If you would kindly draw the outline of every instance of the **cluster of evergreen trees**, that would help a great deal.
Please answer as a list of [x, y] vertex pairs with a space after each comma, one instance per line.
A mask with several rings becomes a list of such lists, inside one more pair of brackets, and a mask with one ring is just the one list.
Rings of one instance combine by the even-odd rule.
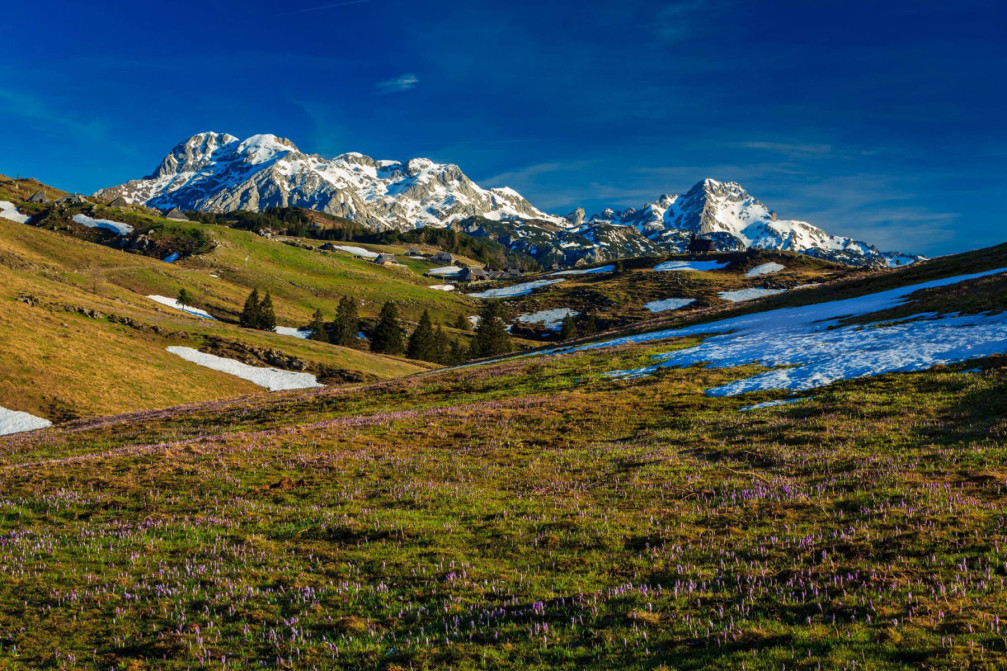
[[[501, 355], [511, 351], [512, 345], [499, 302], [491, 301], [483, 308], [470, 345], [467, 349], [458, 339], [450, 338], [441, 325], [434, 326], [428, 311], [424, 311], [415, 329], [407, 337], [399, 316], [397, 304], [390, 301], [384, 304], [371, 334], [370, 351], [394, 355], [404, 355], [409, 358], [448, 365], [458, 364], [470, 359]], [[320, 308], [316, 310], [308, 327], [310, 339], [358, 349], [361, 345], [358, 305], [354, 298], [347, 296], [340, 300], [334, 321], [326, 322]], [[246, 300], [240, 319], [240, 326], [270, 331], [276, 329], [276, 319], [270, 292], [260, 299], [258, 290], [254, 289]], [[454, 326], [461, 330], [469, 330], [470, 324], [464, 316], [459, 316]], [[179, 292], [179, 304], [186, 305], [191, 300], [186, 291]]]
[[276, 327], [276, 319], [270, 293], [267, 291], [264, 297], [260, 300], [257, 288], [254, 288], [246, 301], [239, 321], [242, 327], [258, 329], [268, 331], [274, 331]]
[[[441, 325], [434, 325], [428, 311], [424, 311], [415, 329], [408, 336], [400, 318], [397, 305], [390, 301], [384, 304], [370, 337], [371, 351], [448, 365], [461, 363], [469, 359], [503, 354], [511, 350], [510, 338], [496, 302], [490, 303], [484, 310], [470, 347], [466, 348], [460, 340], [450, 337]], [[316, 310], [309, 325], [310, 339], [350, 347], [360, 347], [360, 324], [357, 302], [352, 297], [344, 297], [339, 304], [335, 320], [327, 323], [321, 310]], [[461, 315], [455, 324], [458, 329], [469, 330], [471, 324]]]

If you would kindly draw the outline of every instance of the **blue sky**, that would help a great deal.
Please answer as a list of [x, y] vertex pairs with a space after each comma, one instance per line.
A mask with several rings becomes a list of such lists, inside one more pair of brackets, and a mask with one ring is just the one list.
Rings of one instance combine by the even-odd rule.
[[483, 186], [512, 186], [541, 208], [563, 214], [580, 204], [590, 211], [606, 206], [637, 206], [664, 193], [680, 193], [705, 176], [738, 181], [783, 217], [798, 218], [893, 249], [932, 254], [1006, 242], [1007, 159], [1007, 41], [1003, 37], [1007, 8], [991, 0], [868, 2], [641, 1], [427, 2], [420, 0], [314, 0], [145, 3], [100, 1], [15, 3], [5, 8], [0, 78], [0, 173], [37, 177], [63, 189], [87, 192], [148, 174], [174, 145], [201, 130], [225, 131], [243, 137], [264, 131], [292, 139], [303, 151], [331, 156], [350, 150], [401, 161], [418, 155], [456, 164]]

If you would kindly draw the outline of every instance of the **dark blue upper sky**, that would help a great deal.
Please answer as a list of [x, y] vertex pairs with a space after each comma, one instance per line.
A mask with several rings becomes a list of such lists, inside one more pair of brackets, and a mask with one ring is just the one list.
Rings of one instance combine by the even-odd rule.
[[64, 189], [87, 192], [150, 173], [172, 146], [201, 130], [225, 131], [243, 137], [263, 131], [290, 138], [304, 151], [330, 156], [350, 150], [401, 161], [418, 155], [456, 164], [483, 186], [513, 186], [541, 208], [563, 214], [576, 207], [637, 206], [664, 193], [680, 193], [705, 176], [738, 181], [783, 217], [798, 218], [893, 249], [926, 253], [963, 250], [1007, 240], [1005, 159], [1007, 155], [1006, 8], [994, 0], [908, 0], [895, 2], [723, 1], [558, 1], [288, 0], [282, 3], [249, 0], [149, 3], [98, 1], [13, 3], [4, 9], [0, 66], [0, 173], [35, 177]]

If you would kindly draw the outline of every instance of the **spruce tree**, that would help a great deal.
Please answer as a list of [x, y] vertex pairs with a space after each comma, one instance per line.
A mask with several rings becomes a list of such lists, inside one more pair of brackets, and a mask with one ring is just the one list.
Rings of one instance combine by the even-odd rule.
[[433, 334], [433, 356], [432, 361], [442, 364], [452, 364], [450, 347], [447, 336], [442, 327], [438, 325]]
[[356, 300], [348, 295], [340, 300], [333, 328], [331, 343], [347, 347], [355, 347], [359, 345], [359, 318]]
[[240, 326], [248, 328], [258, 328], [261, 320], [260, 315], [260, 302], [257, 288], [253, 288], [252, 292], [246, 300], [240, 319]]
[[400, 354], [404, 351], [403, 332], [399, 323], [397, 305], [390, 301], [384, 304], [380, 314], [371, 339], [371, 351], [390, 354]]
[[324, 321], [322, 312], [319, 307], [315, 312], [311, 321], [308, 326], [309, 332], [310, 330], [309, 339], [324, 342], [328, 342], [329, 340]]
[[459, 315], [456, 320], [454, 326], [458, 329], [463, 331], [467, 331], [471, 330], [471, 323], [465, 315]]
[[259, 307], [259, 321], [258, 328], [265, 331], [275, 331], [276, 325], [276, 318], [274, 312], [272, 300], [268, 290]]
[[590, 313], [584, 321], [583, 326], [581, 330], [584, 335], [592, 335], [597, 333], [598, 329], [596, 317], [594, 313]]
[[572, 314], [567, 313], [562, 322], [562, 326], [560, 332], [560, 336], [561, 340], [569, 340], [578, 336], [577, 328], [574, 322]]
[[511, 343], [507, 328], [503, 320], [499, 303], [495, 301], [488, 301], [481, 314], [479, 323], [475, 330], [475, 336], [470, 347], [470, 357], [475, 358], [494, 356], [511, 352]]
[[416, 328], [410, 336], [406, 350], [406, 355], [408, 358], [428, 361], [436, 361], [436, 357], [434, 337], [434, 333], [430, 317], [428, 311], [424, 311]]
[[192, 300], [190, 295], [186, 289], [182, 288], [179, 292], [176, 301], [179, 306], [183, 307], [187, 307], [192, 306]]
[[466, 360], [466, 353], [463, 346], [459, 340], [452, 340], [450, 346], [446, 363], [453, 365], [460, 364]]

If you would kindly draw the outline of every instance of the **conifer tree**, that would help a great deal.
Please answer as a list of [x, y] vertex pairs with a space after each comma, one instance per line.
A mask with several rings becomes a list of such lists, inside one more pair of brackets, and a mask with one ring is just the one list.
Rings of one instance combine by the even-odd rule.
[[260, 310], [260, 300], [257, 288], [253, 288], [252, 292], [246, 300], [240, 319], [240, 326], [248, 328], [258, 328], [261, 321]]
[[371, 351], [392, 354], [400, 354], [404, 352], [403, 331], [398, 319], [398, 311], [395, 303], [391, 301], [384, 303], [371, 339]]
[[471, 324], [465, 315], [459, 315], [456, 320], [454, 326], [458, 329], [463, 331], [467, 331], [471, 330]]
[[583, 326], [581, 330], [584, 335], [592, 335], [596, 333], [598, 329], [596, 317], [594, 313], [590, 313], [587, 317], [584, 322]]
[[436, 361], [436, 357], [434, 337], [434, 333], [430, 317], [428, 311], [424, 311], [416, 328], [410, 336], [406, 350], [406, 355], [408, 358], [428, 361]]
[[451, 364], [451, 353], [448, 338], [442, 327], [438, 325], [433, 334], [433, 356], [432, 361], [442, 364]]
[[339, 301], [331, 339], [333, 344], [349, 347], [355, 347], [359, 345], [358, 335], [359, 331], [359, 318], [356, 300], [352, 297], [346, 296]]
[[324, 321], [322, 312], [319, 307], [315, 312], [311, 321], [308, 326], [309, 332], [310, 330], [309, 339], [324, 342], [328, 342], [329, 340]]
[[466, 353], [463, 346], [459, 340], [452, 340], [450, 346], [446, 363], [453, 365], [461, 364], [466, 358]]
[[190, 295], [186, 289], [182, 288], [179, 292], [176, 301], [179, 306], [183, 307], [187, 307], [192, 306], [192, 299]]
[[562, 326], [560, 332], [560, 336], [561, 340], [569, 340], [578, 336], [577, 329], [572, 314], [567, 313], [562, 322]]
[[259, 305], [259, 319], [258, 328], [267, 331], [275, 331], [277, 325], [272, 300], [268, 290], [265, 296]]
[[469, 353], [471, 358], [477, 358], [500, 355], [511, 351], [511, 343], [507, 328], [503, 320], [499, 303], [495, 301], [488, 301], [480, 316], [480, 320], [475, 330], [475, 336], [471, 344]]

